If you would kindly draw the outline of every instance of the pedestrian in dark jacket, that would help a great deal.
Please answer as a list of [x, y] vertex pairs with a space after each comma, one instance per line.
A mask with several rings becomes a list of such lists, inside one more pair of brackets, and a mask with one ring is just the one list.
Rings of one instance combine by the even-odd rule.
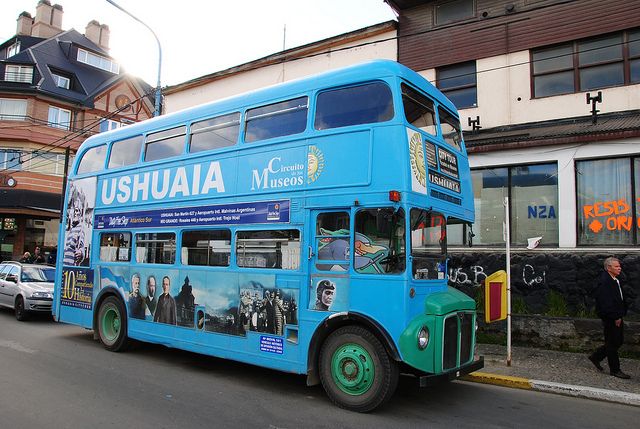
[[629, 305], [625, 299], [619, 277], [621, 270], [620, 261], [612, 256], [604, 260], [605, 271], [601, 273], [594, 291], [596, 303], [596, 312], [602, 320], [604, 331], [604, 345], [595, 350], [589, 357], [591, 361], [599, 371], [604, 371], [600, 363], [606, 356], [611, 375], [619, 378], [630, 379], [629, 375], [621, 371], [618, 350], [623, 343], [623, 318], [626, 314]]

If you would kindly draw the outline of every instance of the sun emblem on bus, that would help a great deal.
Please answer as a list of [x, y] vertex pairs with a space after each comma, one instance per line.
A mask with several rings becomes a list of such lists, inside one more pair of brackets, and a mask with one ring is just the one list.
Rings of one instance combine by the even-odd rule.
[[325, 164], [324, 155], [320, 149], [315, 146], [309, 146], [308, 157], [307, 175], [308, 177], [307, 183], [311, 183], [315, 182], [322, 172]]
[[411, 138], [409, 143], [411, 168], [414, 175], [416, 179], [422, 186], [426, 186], [426, 169], [421, 135], [418, 133], [414, 133]]

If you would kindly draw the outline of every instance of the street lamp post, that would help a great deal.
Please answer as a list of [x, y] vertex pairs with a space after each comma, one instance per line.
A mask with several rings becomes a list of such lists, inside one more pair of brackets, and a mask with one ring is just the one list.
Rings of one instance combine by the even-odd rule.
[[157, 36], [153, 30], [145, 23], [117, 4], [112, 0], [106, 0], [106, 1], [122, 11], [146, 27], [153, 35], [158, 45], [158, 49], [159, 55], [158, 61], [157, 82], [155, 94], [155, 107], [153, 116], [160, 116], [161, 86], [161, 75], [162, 53], [160, 42]]

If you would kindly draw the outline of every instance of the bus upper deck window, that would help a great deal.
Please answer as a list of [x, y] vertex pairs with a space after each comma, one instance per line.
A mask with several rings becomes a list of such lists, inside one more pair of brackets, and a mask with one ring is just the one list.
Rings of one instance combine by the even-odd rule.
[[130, 165], [138, 162], [140, 157], [140, 152], [143, 140], [143, 136], [142, 135], [119, 141], [113, 143], [109, 157], [108, 168], [115, 168]]
[[247, 110], [246, 116], [245, 133], [245, 142], [253, 142], [283, 136], [297, 134], [303, 132], [306, 128], [308, 105], [308, 97], [305, 96], [269, 105]]
[[394, 114], [392, 96], [389, 86], [382, 82], [374, 82], [362, 85], [324, 91], [318, 95], [314, 127], [318, 130], [322, 130], [360, 124], [384, 122], [392, 119]]
[[103, 169], [106, 156], [106, 145], [102, 145], [90, 149], [85, 152], [81, 159], [76, 172], [78, 174], [93, 172], [98, 171]]
[[205, 120], [193, 123], [190, 129], [191, 133], [190, 140], [189, 152], [193, 153], [208, 150], [216, 149], [235, 145], [238, 139], [240, 119], [240, 113], [236, 112], [231, 114], [220, 116]]
[[405, 84], [402, 84], [402, 97], [405, 116], [408, 122], [412, 125], [432, 135], [436, 135], [437, 132], [436, 127], [434, 103], [424, 95]]
[[460, 124], [458, 119], [453, 115], [447, 111], [441, 108], [438, 109], [443, 139], [444, 139], [446, 143], [459, 150], [461, 149], [461, 145], [462, 137]]
[[147, 137], [145, 151], [145, 161], [152, 161], [171, 157], [179, 155], [183, 153], [186, 136], [186, 126], [181, 126], [159, 132], [148, 134]]

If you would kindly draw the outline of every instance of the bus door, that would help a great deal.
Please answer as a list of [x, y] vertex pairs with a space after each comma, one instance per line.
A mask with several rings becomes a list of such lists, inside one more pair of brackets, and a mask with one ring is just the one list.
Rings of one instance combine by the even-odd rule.
[[313, 239], [309, 250], [310, 278], [308, 301], [308, 309], [323, 312], [346, 311], [348, 307], [349, 287], [349, 272], [351, 257], [351, 251], [350, 208], [321, 210], [313, 210], [310, 235]]

